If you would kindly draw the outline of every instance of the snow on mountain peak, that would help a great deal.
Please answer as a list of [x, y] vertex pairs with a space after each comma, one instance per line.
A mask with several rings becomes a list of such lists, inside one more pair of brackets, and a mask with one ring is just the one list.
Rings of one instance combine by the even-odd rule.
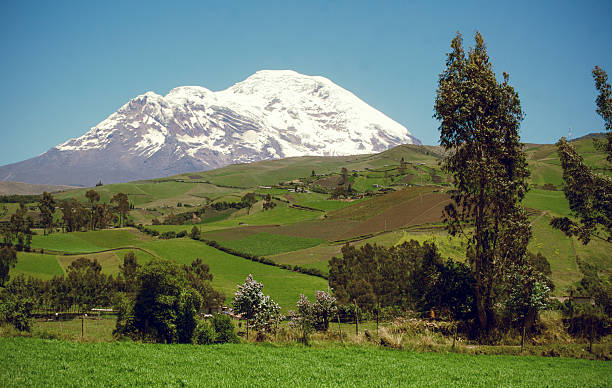
[[[164, 96], [151, 91], [138, 95], [85, 134], [54, 147], [51, 151], [73, 156], [94, 152], [116, 171], [126, 169], [131, 171], [127, 176], [140, 179], [219, 167], [229, 164], [302, 155], [346, 155], [378, 152], [400, 144], [420, 143], [406, 128], [370, 106], [353, 94], [324, 77], [304, 75], [291, 70], [262, 70], [224, 90], [215, 92], [200, 86], [183, 86], [172, 89]], [[117, 181], [106, 177], [105, 182]]]

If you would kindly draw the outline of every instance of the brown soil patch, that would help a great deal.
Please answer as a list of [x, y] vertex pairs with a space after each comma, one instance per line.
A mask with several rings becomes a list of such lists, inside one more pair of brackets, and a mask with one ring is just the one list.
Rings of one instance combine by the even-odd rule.
[[373, 197], [373, 198], [329, 213], [329, 219], [346, 219], [358, 221], [365, 221], [401, 203], [417, 198], [421, 195], [425, 195], [438, 188], [430, 186], [421, 186], [419, 187], [413, 187], [388, 193], [383, 195]]
[[293, 224], [277, 226], [279, 225], [247, 226], [208, 232], [202, 234], [203, 237], [210, 240], [228, 241], [241, 239], [259, 233], [265, 233], [290, 236], [312, 238], [319, 238], [331, 241], [336, 240], [349, 231], [360, 224], [354, 221], [338, 220], [317, 220], [315, 221], [307, 221]]
[[342, 239], [385, 231], [407, 226], [438, 222], [442, 221], [442, 213], [445, 206], [450, 202], [450, 198], [446, 194], [438, 193], [429, 193], [402, 203], [387, 209], [383, 212], [368, 219], [346, 233], [342, 235]]
[[323, 178], [316, 181], [314, 183], [323, 187], [326, 188], [332, 189], [337, 187], [340, 183], [342, 179], [340, 176], [328, 176], [330, 177]]
[[413, 180], [415, 176], [414, 174], [406, 174], [400, 181], [401, 183], [405, 183], [410, 184]]
[[202, 237], [208, 240], [215, 240], [226, 241], [237, 240], [262, 232], [253, 227], [236, 227], [238, 228], [225, 229], [221, 230], [202, 233]]

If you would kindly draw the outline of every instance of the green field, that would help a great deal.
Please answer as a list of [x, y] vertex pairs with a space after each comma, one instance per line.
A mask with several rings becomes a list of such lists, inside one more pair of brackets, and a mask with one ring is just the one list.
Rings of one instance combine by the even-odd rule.
[[562, 191], [552, 191], [532, 188], [527, 194], [522, 205], [528, 208], [542, 210], [552, 212], [559, 216], [569, 216], [569, 204]]
[[60, 265], [55, 255], [42, 255], [34, 253], [22, 252], [18, 252], [18, 260], [15, 268], [11, 272], [12, 275], [20, 274], [36, 277], [47, 280], [56, 275], [60, 275], [64, 274], [64, 270]]
[[67, 252], [74, 253], [87, 253], [96, 252], [107, 249], [122, 247], [134, 246], [142, 242], [150, 240], [150, 237], [130, 228], [116, 229], [94, 231], [66, 233], [54, 233], [50, 235], [35, 235], [32, 240], [32, 248]]
[[276, 234], [264, 233], [258, 233], [242, 239], [234, 240], [216, 240], [220, 245], [242, 253], [246, 253], [259, 256], [265, 256], [272, 255], [304, 249], [312, 247], [321, 244], [325, 240], [314, 238], [303, 238]]
[[415, 386], [509, 386], [602, 387], [609, 386], [612, 376], [609, 362], [558, 358], [503, 356], [479, 356], [451, 353], [423, 353], [366, 347], [348, 347], [308, 348], [300, 346], [246, 345], [217, 345], [205, 346], [183, 345], [161, 345], [130, 343], [80, 343], [20, 338], [2, 338], [0, 342], [0, 379], [5, 387], [19, 386], [46, 387], [51, 383], [57, 386], [212, 386], [217, 387], [240, 386], [285, 386], [306, 387], [337, 386]]

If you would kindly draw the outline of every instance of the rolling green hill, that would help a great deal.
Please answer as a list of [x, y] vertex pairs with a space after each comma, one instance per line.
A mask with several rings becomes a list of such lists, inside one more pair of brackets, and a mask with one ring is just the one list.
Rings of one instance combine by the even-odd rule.
[[[435, 240], [444, 256], [464, 261], [465, 245], [461, 239], [447, 237], [441, 222], [442, 209], [449, 199], [445, 192], [449, 189], [451, 180], [441, 169], [439, 163], [444, 155], [440, 147], [405, 145], [374, 155], [334, 157], [304, 157], [229, 166], [216, 170], [178, 175], [174, 177], [96, 187], [105, 203], [115, 194], [124, 191], [135, 208], [130, 213], [131, 221], [162, 233], [170, 231], [190, 233], [194, 222], [178, 225], [151, 225], [153, 219], [164, 220], [168, 215], [192, 212], [208, 204], [239, 201], [248, 192], [256, 192], [258, 202], [250, 208], [203, 212], [195, 223], [205, 239], [216, 241], [220, 246], [250, 255], [266, 256], [278, 263], [318, 269], [327, 274], [327, 260], [339, 254], [343, 243], [358, 244], [375, 243], [390, 246], [409, 239]], [[187, 239], [160, 240], [131, 229], [115, 229], [93, 232], [55, 233], [50, 236], [34, 236], [31, 247], [45, 250], [47, 254], [20, 253], [18, 265], [13, 272], [46, 278], [61, 273], [78, 254], [98, 258], [107, 273], [115, 273], [127, 248], [135, 249], [139, 260], [144, 262], [156, 256], [187, 262], [199, 256], [208, 261], [215, 278], [214, 284], [229, 295], [250, 271], [262, 281], [283, 307], [293, 306], [298, 295], [327, 287], [323, 279], [267, 266], [223, 253], [202, 243]], [[550, 217], [569, 215], [568, 203], [562, 191], [562, 174], [555, 145], [525, 146], [531, 173], [531, 188], [524, 201], [533, 221], [533, 238], [528, 249], [544, 254], [551, 264], [557, 295], [582, 277], [577, 263], [582, 260], [595, 265], [602, 274], [612, 275], [612, 255], [604, 242], [592, 241], [587, 247], [549, 227]], [[593, 147], [592, 139], [579, 139], [573, 143], [591, 167], [604, 166], [604, 155]], [[347, 182], [358, 195], [348, 199], [330, 199], [330, 194], [341, 181], [340, 169], [347, 168]], [[56, 200], [76, 198], [86, 204], [85, 188], [56, 194]], [[0, 215], [6, 221], [17, 208], [17, 204], [5, 204]], [[272, 210], [263, 210], [263, 196], [271, 194], [275, 206]], [[399, 167], [402, 157], [406, 163], [403, 169]]]

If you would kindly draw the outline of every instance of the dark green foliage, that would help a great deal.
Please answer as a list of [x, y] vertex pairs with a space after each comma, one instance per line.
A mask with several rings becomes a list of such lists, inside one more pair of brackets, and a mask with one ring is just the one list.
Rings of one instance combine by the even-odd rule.
[[215, 343], [240, 343], [239, 339], [235, 332], [233, 323], [231, 319], [228, 315], [224, 314], [214, 314], [212, 321], [213, 325], [216, 336]]
[[276, 207], [276, 203], [275, 202], [274, 203], [270, 194], [267, 194], [264, 198], [263, 208], [264, 212], [266, 210], [270, 210]]
[[9, 273], [12, 268], [14, 268], [17, 262], [17, 256], [16, 252], [14, 248], [9, 246], [5, 246], [0, 249], [0, 287], [4, 285], [9, 279]]
[[577, 337], [588, 338], [593, 340], [597, 340], [607, 335], [612, 334], [612, 320], [609, 316], [605, 314], [599, 309], [589, 305], [588, 305], [575, 309], [572, 315], [563, 319], [569, 333]]
[[119, 220], [120, 222], [120, 226], [123, 226], [126, 220], [126, 217], [130, 209], [130, 205], [129, 203], [127, 194], [123, 193], [117, 193], [110, 200], [111, 204], [115, 204], [115, 208], [117, 212], [118, 212], [120, 216]]
[[60, 203], [59, 207], [62, 212], [63, 216], [63, 224], [64, 230], [68, 232], [79, 231], [87, 225], [89, 215], [87, 211], [76, 199], [72, 198], [71, 200], [65, 200]]
[[190, 287], [186, 287], [181, 292], [178, 299], [177, 304], [176, 330], [178, 343], [192, 343], [193, 339], [193, 334], [198, 324], [198, 315], [202, 302], [202, 296], [194, 289]]
[[[612, 242], [612, 179], [608, 176], [596, 173], [588, 167], [572, 145], [562, 138], [557, 144], [562, 170], [563, 168], [564, 192], [565, 196], [569, 202], [571, 212], [578, 220], [576, 221], [567, 217], [555, 217], [550, 221], [553, 227], [559, 229], [569, 236], [577, 236], [585, 245], [593, 238], [597, 238]], [[598, 234], [599, 227], [603, 229], [604, 237]]]
[[0, 203], [25, 203], [23, 204], [35, 202], [40, 199], [40, 195], [20, 195], [15, 194], [11, 195], [0, 195]]
[[189, 265], [190, 266], [184, 265], [183, 267], [186, 279], [190, 286], [200, 293], [202, 297], [201, 310], [219, 308], [225, 299], [224, 295], [214, 289], [211, 284], [213, 277], [207, 264], [203, 263], [202, 259], [198, 258]]
[[80, 312], [85, 312], [94, 307], [102, 307], [110, 305], [112, 290], [112, 282], [110, 278], [101, 272], [102, 268], [96, 259], [92, 260], [81, 257], [70, 264], [67, 268], [67, 272], [65, 280], [71, 296], [72, 303], [78, 307]]
[[252, 207], [257, 201], [256, 197], [254, 193], [251, 192], [246, 194], [241, 198], [241, 202], [244, 203], [249, 210], [249, 214]]
[[[551, 220], [551, 225], [555, 228], [559, 229], [569, 236], [577, 236], [586, 246], [592, 238], [598, 238], [612, 243], [612, 179], [607, 175], [599, 174], [588, 167], [572, 145], [562, 137], [557, 144], [561, 165], [563, 170], [564, 192], [569, 204], [572, 215], [579, 220], [574, 220], [567, 217], [556, 217]], [[595, 139], [595, 146], [605, 152], [608, 163], [612, 163], [612, 91], [606, 72], [596, 65], [592, 72], [596, 88], [599, 92], [596, 102], [597, 112], [604, 120], [606, 131], [606, 142], [601, 142]], [[599, 229], [603, 229], [603, 237], [598, 234]]]
[[199, 345], [207, 345], [214, 344], [216, 340], [216, 335], [215, 331], [213, 327], [209, 322], [205, 321], [200, 321], [198, 324], [194, 333], [193, 342]]
[[99, 193], [94, 190], [89, 189], [85, 194], [86, 198], [90, 201], [91, 215], [90, 219], [91, 225], [91, 230], [95, 230], [95, 218], [96, 206], [96, 202], [100, 201], [100, 197]]
[[120, 290], [125, 292], [132, 293], [136, 292], [139, 288], [138, 279], [139, 272], [141, 267], [137, 262], [136, 257], [133, 251], [129, 251], [124, 257], [123, 265], [119, 265], [120, 275], [117, 280], [121, 282]]
[[405, 309], [412, 308], [426, 313], [432, 309], [455, 318], [469, 318], [474, 310], [473, 278], [468, 268], [463, 264], [451, 261], [443, 262], [434, 243], [427, 242], [420, 244], [415, 239], [398, 246], [387, 248], [367, 244], [359, 249], [347, 245], [342, 249], [343, 257], [335, 257], [330, 260], [329, 284], [340, 304], [352, 304], [355, 300], [361, 309], [372, 311], [378, 303], [381, 307], [398, 306]]
[[[509, 263], [518, 261], [524, 256], [531, 233], [528, 219], [520, 204], [528, 189], [527, 180], [529, 173], [518, 130], [523, 117], [518, 94], [508, 82], [509, 77], [505, 72], [503, 84], [498, 82], [489, 59], [482, 35], [478, 31], [475, 35], [476, 45], [465, 54], [462, 44], [462, 36], [458, 33], [451, 43], [451, 52], [447, 54], [446, 69], [440, 74], [435, 106], [435, 118], [440, 120], [440, 143], [446, 150], [453, 151], [443, 162], [443, 169], [452, 175], [455, 189], [450, 192], [453, 202], [444, 209], [449, 233], [462, 234], [468, 238], [468, 259], [475, 278], [475, 292], [479, 327], [486, 330], [495, 323], [496, 290]], [[474, 229], [464, 229], [466, 221], [474, 224]]]
[[167, 232], [163, 232], [159, 237], [162, 239], [170, 239], [177, 238], [176, 232], [172, 231], [165, 231]]
[[121, 293], [117, 295], [117, 296], [114, 302], [114, 308], [117, 312], [117, 317], [115, 329], [113, 331], [113, 335], [117, 337], [125, 335], [129, 335], [136, 332], [134, 312], [134, 301]]
[[191, 230], [190, 234], [190, 238], [197, 240], [200, 236], [200, 231], [195, 224]]
[[2, 290], [0, 294], [0, 322], [9, 323], [16, 329], [20, 331], [31, 331], [31, 322], [32, 310], [34, 306], [33, 300], [29, 298], [24, 298], [19, 295], [10, 293], [6, 290]]
[[176, 263], [165, 260], [153, 260], [144, 266], [139, 274], [140, 289], [137, 293], [134, 305], [134, 316], [133, 333], [122, 333], [155, 342], [167, 343], [190, 342], [196, 325], [195, 316], [200, 307], [202, 299], [197, 291], [190, 287], [185, 277], [185, 271]]
[[603, 143], [596, 143], [596, 145], [606, 153], [608, 162], [612, 163], [612, 89], [608, 81], [608, 77], [606, 73], [602, 68], [595, 66], [592, 73], [595, 82], [595, 86], [599, 93], [596, 99], [597, 113], [603, 118], [606, 130], [607, 130], [606, 138], [607, 142]]
[[10, 246], [15, 245], [15, 248], [19, 251], [30, 251], [31, 237], [33, 233], [31, 229], [33, 226], [33, 221], [31, 217], [27, 215], [27, 209], [23, 203], [19, 203], [19, 207], [15, 213], [11, 215], [10, 220], [8, 224], [3, 225], [2, 229], [2, 233], [4, 241], [4, 245]]
[[41, 222], [44, 228], [44, 232], [47, 233], [47, 231], [51, 232], [53, 228], [53, 216], [55, 212], [56, 203], [52, 195], [48, 192], [44, 192], [40, 200], [38, 208], [39, 208], [41, 216]]

